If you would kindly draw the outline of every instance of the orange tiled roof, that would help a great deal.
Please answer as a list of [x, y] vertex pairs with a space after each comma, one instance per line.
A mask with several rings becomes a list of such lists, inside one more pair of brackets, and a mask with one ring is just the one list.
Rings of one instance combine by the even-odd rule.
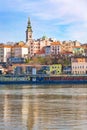
[[28, 48], [28, 46], [26, 45], [14, 45], [13, 48], [19, 47], [23, 48], [21, 47], [25, 48]]
[[56, 41], [58, 42], [52, 42], [51, 45], [61, 45], [60, 41]]
[[13, 46], [9, 45], [0, 45], [0, 48], [11, 48]]

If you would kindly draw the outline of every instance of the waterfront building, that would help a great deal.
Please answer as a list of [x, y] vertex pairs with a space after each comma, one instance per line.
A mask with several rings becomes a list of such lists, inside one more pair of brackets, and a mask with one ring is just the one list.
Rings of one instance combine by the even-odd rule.
[[23, 74], [23, 67], [21, 66], [16, 66], [14, 69], [14, 74], [18, 75]]
[[72, 70], [72, 74], [81, 74], [79, 75], [83, 74], [87, 74], [87, 58], [85, 57], [73, 57], [75, 58], [71, 58], [71, 64]]
[[25, 69], [25, 73], [28, 74], [32, 74], [32, 66], [26, 66]]
[[52, 64], [54, 65], [50, 65], [50, 74], [57, 75], [62, 74], [62, 65], [60, 64]]
[[71, 74], [71, 69], [72, 71], [71, 67], [72, 66], [63, 66], [63, 74]]
[[50, 72], [50, 66], [49, 65], [45, 65], [43, 66], [39, 66], [41, 67], [37, 70], [37, 74], [49, 74]]

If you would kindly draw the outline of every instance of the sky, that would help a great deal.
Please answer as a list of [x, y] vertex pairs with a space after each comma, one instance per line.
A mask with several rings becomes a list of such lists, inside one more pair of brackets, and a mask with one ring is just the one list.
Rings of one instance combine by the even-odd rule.
[[87, 43], [87, 0], [4, 0], [0, 0], [0, 43], [13, 42], [26, 41], [26, 33], [25, 35], [27, 25], [28, 17], [30, 17], [33, 33], [33, 39], [37, 39], [40, 38], [45, 35], [46, 36], [50, 38], [54, 38], [54, 39], [62, 41], [69, 40], [73, 41], [76, 40], [82, 43]]

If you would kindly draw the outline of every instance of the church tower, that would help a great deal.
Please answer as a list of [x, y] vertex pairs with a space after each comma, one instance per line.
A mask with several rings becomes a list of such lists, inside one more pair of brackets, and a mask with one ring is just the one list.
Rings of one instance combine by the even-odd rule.
[[26, 33], [26, 42], [30, 43], [32, 40], [32, 33], [33, 33], [31, 25], [30, 18], [28, 18], [28, 23]]

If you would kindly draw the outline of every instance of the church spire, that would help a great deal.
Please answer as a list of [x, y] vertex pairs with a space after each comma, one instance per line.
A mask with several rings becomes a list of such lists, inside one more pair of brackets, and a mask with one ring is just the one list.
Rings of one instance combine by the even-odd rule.
[[30, 19], [28, 16], [28, 20], [26, 33], [26, 42], [31, 42], [32, 40], [32, 33], [33, 33], [31, 24]]
[[28, 21], [27, 30], [30, 32], [32, 32], [31, 21], [30, 23], [30, 18], [28, 16]]

